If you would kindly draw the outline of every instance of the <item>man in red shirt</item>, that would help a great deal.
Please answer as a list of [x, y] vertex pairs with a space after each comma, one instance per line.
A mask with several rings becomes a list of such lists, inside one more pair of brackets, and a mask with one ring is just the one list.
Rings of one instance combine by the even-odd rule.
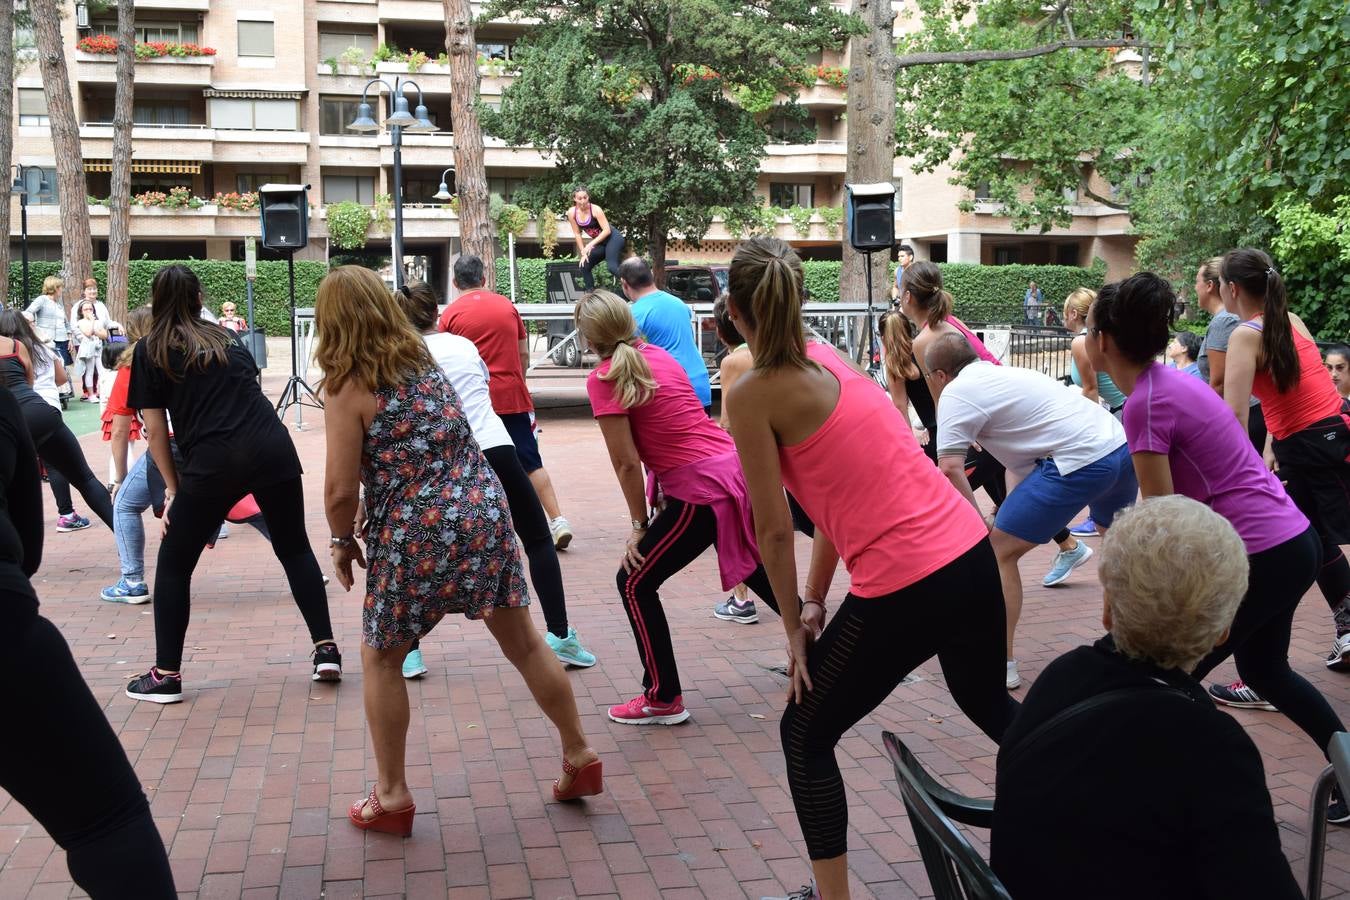
[[492, 405], [511, 437], [518, 457], [537, 493], [547, 515], [556, 549], [566, 549], [573, 537], [569, 524], [562, 514], [549, 476], [543, 465], [534, 431], [533, 405], [524, 374], [529, 364], [528, 336], [519, 313], [508, 298], [484, 289], [484, 263], [478, 256], [466, 254], [458, 257], [453, 266], [453, 284], [462, 294], [441, 314], [437, 329], [467, 338], [474, 343], [489, 371], [489, 391]]

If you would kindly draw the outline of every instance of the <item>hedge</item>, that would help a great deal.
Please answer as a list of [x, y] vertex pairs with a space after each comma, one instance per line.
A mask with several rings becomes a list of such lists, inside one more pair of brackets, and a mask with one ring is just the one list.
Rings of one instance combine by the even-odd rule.
[[[235, 302], [241, 315], [246, 315], [245, 263], [219, 260], [132, 260], [129, 265], [129, 307], [134, 308], [148, 302], [152, 280], [161, 267], [173, 264], [185, 265], [201, 279], [206, 305], [215, 313], [225, 301]], [[290, 332], [287, 263], [280, 261], [258, 261], [254, 293], [255, 323], [269, 334], [285, 336]], [[329, 267], [323, 262], [297, 260], [295, 264], [297, 306], [311, 306], [319, 283]], [[60, 263], [53, 261], [30, 261], [29, 284], [31, 295], [39, 294], [44, 277], [60, 274]], [[11, 262], [9, 274], [9, 296], [15, 303], [22, 295], [22, 262]], [[106, 296], [107, 262], [94, 261], [93, 276], [99, 284], [100, 296]]]

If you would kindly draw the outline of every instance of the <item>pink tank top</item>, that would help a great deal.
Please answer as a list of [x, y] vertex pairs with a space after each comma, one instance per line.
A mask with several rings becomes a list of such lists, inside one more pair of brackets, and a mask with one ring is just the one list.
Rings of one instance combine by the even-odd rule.
[[836, 407], [814, 434], [798, 444], [779, 448], [783, 483], [840, 553], [850, 577], [850, 592], [862, 598], [886, 597], [944, 567], [974, 547], [988, 532], [980, 515], [923, 453], [910, 427], [877, 384], [855, 371], [828, 344], [809, 342], [807, 356], [838, 378], [840, 391]]
[[[962, 322], [954, 316], [950, 316], [945, 320], [966, 338], [968, 342], [979, 358], [994, 365], [1001, 365], [1000, 361], [992, 354], [978, 337]], [[928, 328], [926, 322], [921, 331]]]

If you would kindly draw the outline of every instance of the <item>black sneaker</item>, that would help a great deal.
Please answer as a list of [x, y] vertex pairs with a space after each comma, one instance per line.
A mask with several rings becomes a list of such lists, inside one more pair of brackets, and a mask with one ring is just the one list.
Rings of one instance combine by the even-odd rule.
[[153, 667], [148, 672], [132, 680], [128, 685], [125, 694], [132, 699], [163, 704], [177, 703], [182, 701], [182, 683], [181, 674], [168, 674], [162, 675]]
[[714, 609], [714, 615], [717, 619], [736, 622], [743, 624], [753, 624], [758, 622], [757, 610], [754, 601], [748, 598], [743, 601], [737, 600], [733, 595], [724, 602], [716, 605]]
[[1340, 795], [1339, 789], [1334, 789], [1330, 801], [1327, 812], [1327, 821], [1332, 824], [1343, 825], [1350, 824], [1350, 809]]
[[336, 645], [332, 643], [325, 643], [317, 646], [313, 654], [314, 666], [312, 680], [316, 681], [333, 682], [340, 681], [342, 676], [341, 663], [341, 655]]

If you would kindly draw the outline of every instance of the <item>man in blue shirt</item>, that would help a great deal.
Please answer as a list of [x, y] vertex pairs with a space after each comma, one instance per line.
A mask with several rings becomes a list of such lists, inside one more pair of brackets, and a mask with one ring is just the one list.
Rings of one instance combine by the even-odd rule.
[[639, 332], [649, 342], [667, 351], [684, 368], [700, 401], [709, 413], [711, 409], [711, 390], [708, 372], [693, 331], [693, 312], [683, 301], [655, 286], [652, 270], [644, 258], [630, 257], [619, 266], [619, 276], [624, 294], [630, 301]]

